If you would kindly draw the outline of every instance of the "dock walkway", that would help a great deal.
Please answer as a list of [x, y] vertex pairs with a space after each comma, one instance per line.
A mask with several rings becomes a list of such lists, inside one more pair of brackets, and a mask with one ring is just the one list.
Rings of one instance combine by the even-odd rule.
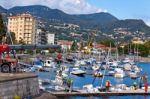
[[93, 96], [118, 96], [133, 95], [150, 95], [150, 91], [148, 92], [144, 92], [144, 90], [140, 89], [142, 90], [134, 90], [128, 91], [130, 90], [125, 91], [115, 92], [96, 92], [92, 93], [86, 92], [51, 92], [52, 95], [59, 97], [74, 96], [86, 96], [84, 97]]

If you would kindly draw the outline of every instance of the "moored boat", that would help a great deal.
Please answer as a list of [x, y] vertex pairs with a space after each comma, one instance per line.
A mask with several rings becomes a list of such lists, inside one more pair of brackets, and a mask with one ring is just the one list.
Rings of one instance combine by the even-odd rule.
[[71, 72], [69, 73], [76, 75], [81, 75], [86, 74], [86, 71], [84, 71], [78, 68], [73, 68]]

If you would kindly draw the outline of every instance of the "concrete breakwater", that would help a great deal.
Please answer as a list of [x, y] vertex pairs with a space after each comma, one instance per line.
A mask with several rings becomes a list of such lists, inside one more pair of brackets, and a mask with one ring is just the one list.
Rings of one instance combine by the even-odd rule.
[[150, 63], [150, 57], [140, 57], [139, 60], [141, 62], [146, 62]]
[[[88, 54], [84, 54], [70, 53], [71, 54], [64, 53], [63, 56], [65, 60], [68, 56], [75, 56], [80, 59], [84, 58], [87, 59], [92, 58], [90, 57], [96, 58], [97, 61], [103, 61], [106, 56], [104, 55], [97, 55], [99, 54], [92, 55]], [[25, 55], [20, 56], [20, 61], [23, 62], [30, 64], [32, 64], [33, 60], [38, 56], [38, 57], [43, 60], [49, 59], [49, 57], [53, 57], [53, 58], [57, 56], [55, 55], [50, 54], [48, 55], [37, 55], [37, 56]], [[147, 62], [145, 63], [149, 62], [150, 64], [150, 57], [147, 57], [135, 56], [121, 55], [123, 56], [118, 56], [119, 61], [120, 60], [125, 59], [123, 58], [129, 57], [129, 58], [134, 60], [138, 62]], [[117, 57], [114, 55], [112, 55], [111, 58], [116, 59]]]
[[19, 73], [15, 74], [9, 73], [0, 73], [0, 99], [14, 99], [15, 95], [16, 96], [22, 97], [20, 98], [22, 99], [28, 96], [35, 96], [39, 94], [39, 87], [38, 78], [35, 74], [27, 73]]

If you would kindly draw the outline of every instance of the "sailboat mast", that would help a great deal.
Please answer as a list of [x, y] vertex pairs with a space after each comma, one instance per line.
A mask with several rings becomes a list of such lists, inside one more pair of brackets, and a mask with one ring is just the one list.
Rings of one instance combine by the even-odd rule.
[[[110, 55], [111, 48], [110, 50], [109, 48], [108, 53], [105, 60], [106, 62], [106, 66]], [[102, 75], [104, 75], [102, 79], [101, 88], [102, 88], [104, 80], [107, 67], [105, 67], [104, 74]]]

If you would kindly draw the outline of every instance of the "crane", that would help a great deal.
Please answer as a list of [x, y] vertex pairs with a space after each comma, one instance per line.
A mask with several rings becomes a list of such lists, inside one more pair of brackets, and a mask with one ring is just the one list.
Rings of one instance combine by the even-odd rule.
[[93, 33], [91, 33], [92, 35], [89, 40], [87, 44], [87, 46], [83, 47], [83, 49], [81, 51], [86, 54], [92, 53], [91, 52], [92, 47], [93, 49], [93, 45], [95, 34]]

